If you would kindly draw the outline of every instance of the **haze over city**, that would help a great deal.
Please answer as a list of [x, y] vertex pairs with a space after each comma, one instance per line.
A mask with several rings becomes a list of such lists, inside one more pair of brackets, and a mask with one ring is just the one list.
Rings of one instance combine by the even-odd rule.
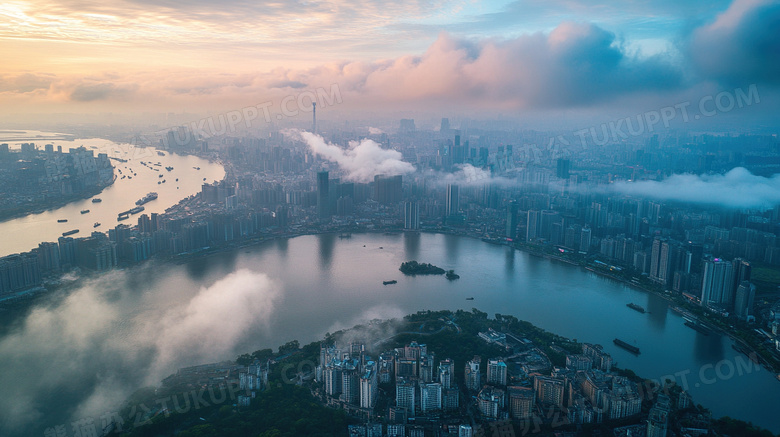
[[511, 0], [151, 1], [11, 0], [0, 4], [0, 393], [0, 437], [213, 436], [469, 437], [491, 435], [655, 437], [780, 435], [780, 9], [778, 0], [651, 1]]

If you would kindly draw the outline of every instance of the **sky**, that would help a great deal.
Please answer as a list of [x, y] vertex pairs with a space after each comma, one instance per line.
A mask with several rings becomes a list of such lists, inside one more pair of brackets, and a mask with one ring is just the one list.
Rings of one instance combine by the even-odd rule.
[[[755, 84], [764, 96], [775, 96], [780, 86], [780, 2], [769, 0], [654, 1], [648, 0], [524, 0], [508, 1], [410, 0], [250, 1], [118, 0], [104, 3], [85, 0], [6, 1], [0, 7], [0, 116], [19, 114], [229, 110], [272, 101], [276, 106], [285, 97], [337, 87], [344, 109], [378, 111], [407, 109], [441, 111], [455, 106], [480, 111], [610, 111], [674, 103]], [[778, 99], [764, 99], [764, 104], [752, 111], [775, 115]]]

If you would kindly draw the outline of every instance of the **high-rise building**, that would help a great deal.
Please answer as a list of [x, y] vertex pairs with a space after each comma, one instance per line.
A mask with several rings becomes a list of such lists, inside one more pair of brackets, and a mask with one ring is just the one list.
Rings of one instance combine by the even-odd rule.
[[438, 367], [439, 381], [445, 389], [453, 388], [455, 386], [454, 363], [451, 359], [447, 358], [448, 359], [441, 360]]
[[361, 408], [365, 408], [372, 409], [376, 404], [378, 389], [378, 376], [375, 362], [369, 360], [360, 378], [360, 404]]
[[536, 210], [528, 210], [527, 214], [526, 237], [526, 241], [533, 241], [539, 238], [540, 212]]
[[407, 380], [403, 378], [399, 378], [396, 383], [396, 406], [407, 409], [410, 414], [414, 414], [415, 410], [416, 398], [415, 394], [416, 392], [416, 385], [414, 380]]
[[404, 202], [404, 229], [411, 230], [420, 230], [419, 211], [419, 203], [412, 201]]
[[469, 425], [460, 425], [459, 428], [458, 433], [458, 437], [473, 437], [473, 430], [471, 426]]
[[321, 171], [317, 173], [317, 207], [318, 217], [321, 219], [325, 219], [329, 218], [331, 214], [330, 210], [329, 187], [329, 175], [328, 171]]
[[504, 398], [505, 394], [503, 390], [494, 387], [486, 386], [478, 394], [477, 399], [478, 407], [483, 417], [493, 419], [499, 418], [499, 413], [504, 405]]
[[385, 205], [392, 205], [396, 204], [402, 200], [402, 175], [389, 176], [381, 175], [376, 175], [374, 178], [375, 200], [379, 203]]
[[570, 170], [570, 159], [558, 158], [557, 161], [556, 176], [560, 179], [568, 179]]
[[702, 283], [701, 305], [715, 305], [719, 306], [730, 307], [732, 301], [733, 271], [731, 262], [717, 259], [705, 261]]
[[518, 419], [530, 418], [533, 414], [535, 406], [535, 394], [532, 388], [511, 386], [508, 388], [509, 400], [509, 412], [513, 418]]
[[442, 409], [442, 387], [440, 383], [420, 383], [420, 410], [425, 413]]
[[534, 387], [536, 394], [536, 399], [541, 403], [545, 405], [552, 405], [563, 406], [564, 398], [564, 389], [565, 385], [563, 380], [557, 378], [541, 376], [534, 377]]
[[579, 252], [587, 252], [590, 250], [591, 242], [591, 229], [587, 227], [581, 228], [580, 237]]
[[507, 383], [507, 367], [504, 361], [500, 359], [489, 359], [487, 367], [487, 384], [506, 385]]
[[517, 238], [518, 214], [518, 204], [514, 201], [510, 201], [507, 209], [506, 230], [505, 236], [508, 240], [512, 241]]
[[475, 355], [474, 358], [465, 364], [465, 373], [464, 378], [466, 386], [469, 390], [476, 391], [481, 388], [481, 380], [480, 371], [481, 361], [481, 357]]
[[742, 281], [737, 289], [734, 307], [734, 313], [736, 317], [743, 320], [747, 318], [748, 316], [753, 315], [753, 308], [755, 296], [755, 291], [756, 289], [754, 285], [748, 281]]
[[448, 184], [447, 186], [445, 214], [449, 217], [458, 213], [460, 209], [459, 204], [459, 189], [458, 185], [452, 184]]

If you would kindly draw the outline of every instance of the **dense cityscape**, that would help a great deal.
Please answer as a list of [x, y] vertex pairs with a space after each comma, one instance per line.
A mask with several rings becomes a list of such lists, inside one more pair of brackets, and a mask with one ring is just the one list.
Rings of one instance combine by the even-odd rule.
[[693, 0], [682, 2], [547, 0], [320, 0], [265, 2], [12, 0], [0, 8], [0, 208], [0, 437], [515, 437], [765, 437], [780, 436], [780, 38], [779, 0]]

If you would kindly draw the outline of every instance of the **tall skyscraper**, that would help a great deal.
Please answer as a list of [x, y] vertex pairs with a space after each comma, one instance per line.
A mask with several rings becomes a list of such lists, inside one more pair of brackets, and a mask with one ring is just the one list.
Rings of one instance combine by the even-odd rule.
[[375, 200], [380, 203], [386, 205], [391, 205], [396, 204], [402, 200], [402, 176], [400, 175], [391, 176], [381, 175], [376, 175], [374, 178]]
[[443, 388], [448, 389], [455, 387], [454, 363], [451, 359], [447, 358], [448, 359], [441, 360], [438, 367], [438, 372], [439, 376], [438, 379], [441, 384]]
[[321, 219], [326, 219], [330, 217], [329, 179], [329, 175], [328, 171], [321, 171], [317, 173], [317, 207], [318, 217]]
[[509, 240], [513, 240], [517, 238], [518, 214], [518, 204], [514, 201], [510, 201], [507, 211], [506, 228], [506, 238]]
[[481, 361], [481, 357], [475, 355], [472, 360], [468, 361], [465, 365], [465, 373], [464, 378], [466, 386], [469, 390], [478, 391], [481, 387], [481, 380], [480, 371]]
[[312, 117], [312, 133], [317, 134], [317, 130], [316, 111], [316, 102], [312, 102], [312, 108], [313, 112]]
[[460, 211], [459, 204], [459, 189], [458, 185], [452, 184], [448, 184], [447, 187], [446, 202], [446, 206], [445, 210], [446, 216], [451, 216], [456, 214]]
[[526, 241], [533, 241], [539, 238], [540, 212], [536, 210], [528, 210], [527, 214], [526, 237]]
[[570, 170], [570, 159], [558, 158], [557, 163], [556, 176], [561, 179], [568, 179]]
[[506, 385], [507, 381], [507, 367], [504, 361], [499, 359], [489, 359], [487, 367], [487, 383], [490, 384], [502, 385]]
[[755, 286], [748, 281], [742, 281], [740, 285], [737, 287], [734, 308], [734, 313], [736, 317], [743, 320], [747, 318], [748, 316], [753, 315], [753, 308], [755, 296]]
[[727, 307], [731, 306], [733, 297], [731, 294], [733, 283], [733, 271], [731, 262], [717, 259], [705, 261], [702, 283], [701, 305], [715, 305]]
[[404, 229], [411, 230], [420, 230], [419, 213], [419, 203], [412, 201], [404, 202]]

